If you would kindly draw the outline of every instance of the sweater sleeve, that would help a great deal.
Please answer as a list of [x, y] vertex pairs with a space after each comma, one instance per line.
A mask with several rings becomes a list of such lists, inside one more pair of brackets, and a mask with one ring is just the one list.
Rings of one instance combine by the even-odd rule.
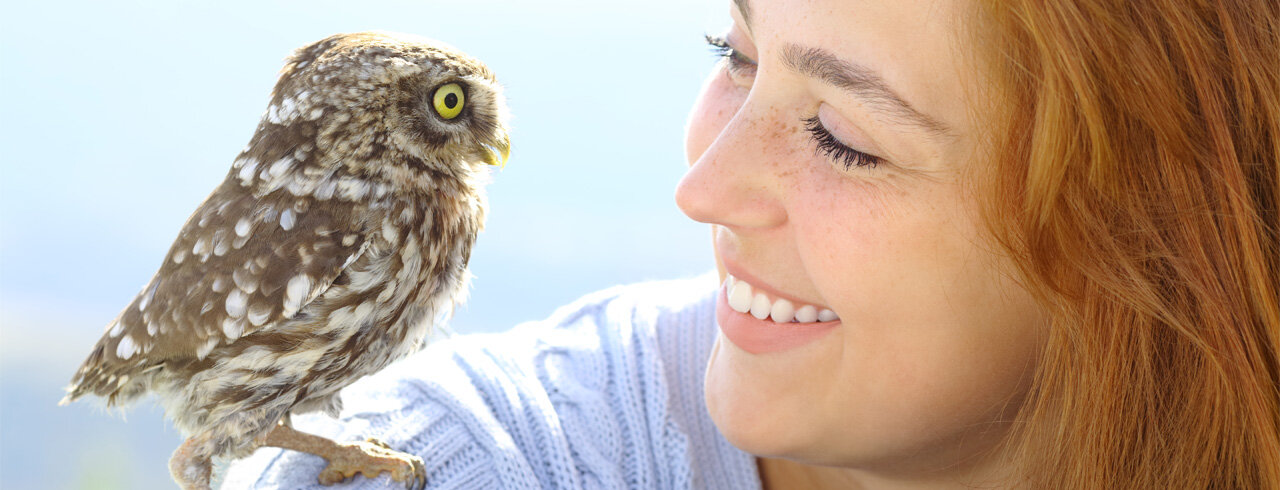
[[[462, 336], [435, 343], [421, 352], [343, 390], [345, 406], [339, 421], [315, 414], [295, 418], [296, 427], [340, 442], [375, 437], [396, 449], [421, 456], [426, 464], [428, 488], [469, 488], [756, 488], [753, 459], [726, 444], [706, 419], [701, 397], [701, 368], [715, 330], [706, 331], [707, 286], [703, 282], [677, 281], [620, 287], [598, 292], [560, 309], [547, 320], [521, 325], [506, 333]], [[316, 479], [325, 462], [317, 456], [265, 447], [247, 459], [233, 463], [225, 473], [222, 488], [403, 488], [384, 474], [371, 480], [359, 475], [336, 487], [322, 487]], [[680, 367], [664, 366], [664, 357], [668, 357]], [[678, 314], [692, 307], [701, 313]]]
[[[339, 421], [317, 414], [295, 417], [295, 428], [342, 442], [376, 438], [396, 449], [423, 457], [427, 471], [429, 487], [441, 489], [504, 488], [510, 489], [541, 488], [537, 474], [486, 398], [496, 389], [501, 390], [505, 380], [469, 369], [468, 363], [455, 362], [467, 349], [450, 341], [424, 351], [344, 390], [344, 410]], [[359, 475], [338, 486], [326, 487], [318, 484], [317, 477], [326, 463], [322, 458], [310, 454], [262, 447], [250, 458], [236, 462], [227, 470], [221, 489], [403, 488], [403, 484], [392, 481], [386, 473], [370, 480]], [[472, 379], [476, 373], [486, 377]]]

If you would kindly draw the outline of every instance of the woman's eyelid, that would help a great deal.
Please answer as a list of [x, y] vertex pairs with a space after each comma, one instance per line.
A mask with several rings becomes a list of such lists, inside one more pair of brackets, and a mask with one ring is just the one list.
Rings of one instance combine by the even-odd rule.
[[857, 149], [866, 153], [879, 155], [884, 154], [882, 150], [865, 131], [829, 104], [823, 103], [819, 107], [815, 115], [823, 128], [839, 141], [847, 146]]
[[724, 41], [742, 61], [748, 62], [752, 65], [759, 64], [754, 52], [755, 50], [748, 37], [740, 34], [736, 27], [732, 29], [722, 37]]
[[707, 35], [706, 40], [718, 56], [724, 59], [725, 65], [729, 74], [739, 81], [754, 78], [756, 67], [755, 61], [745, 56], [731, 44], [727, 35], [717, 36]]

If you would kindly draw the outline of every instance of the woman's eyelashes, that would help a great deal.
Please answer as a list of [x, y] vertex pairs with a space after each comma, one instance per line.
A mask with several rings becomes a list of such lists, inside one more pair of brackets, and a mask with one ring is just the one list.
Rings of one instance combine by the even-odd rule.
[[725, 37], [719, 36], [705, 35], [705, 39], [715, 55], [725, 60], [730, 73], [736, 76], [746, 76], [753, 75], [756, 69], [757, 63], [744, 55], [739, 51], [731, 46]]
[[843, 165], [846, 170], [855, 166], [860, 167], [869, 167], [874, 168], [884, 161], [879, 157], [853, 149], [842, 143], [823, 126], [818, 116], [815, 115], [802, 120], [806, 130], [810, 135], [816, 147], [815, 151], [836, 162]]

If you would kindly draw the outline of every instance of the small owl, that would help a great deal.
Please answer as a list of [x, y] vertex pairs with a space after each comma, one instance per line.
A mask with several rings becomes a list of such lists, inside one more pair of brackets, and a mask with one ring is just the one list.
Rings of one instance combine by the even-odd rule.
[[124, 405], [152, 391], [187, 438], [170, 459], [171, 474], [183, 489], [209, 489], [213, 457], [242, 458], [264, 445], [310, 452], [329, 460], [319, 479], [325, 485], [362, 473], [371, 478], [386, 470], [395, 479], [418, 487], [426, 482], [421, 460], [374, 441], [340, 444], [292, 429], [290, 415], [321, 410], [335, 417], [342, 408], [338, 390], [416, 350], [433, 323], [442, 320], [466, 294], [469, 255], [485, 218], [487, 165], [505, 164], [509, 151], [505, 104], [500, 87], [488, 67], [453, 48], [424, 39], [389, 33], [338, 34], [298, 50], [285, 64], [261, 123], [225, 179], [187, 220], [155, 276], [108, 327], [73, 380], [63, 404], [90, 393], [105, 398], [108, 405]]

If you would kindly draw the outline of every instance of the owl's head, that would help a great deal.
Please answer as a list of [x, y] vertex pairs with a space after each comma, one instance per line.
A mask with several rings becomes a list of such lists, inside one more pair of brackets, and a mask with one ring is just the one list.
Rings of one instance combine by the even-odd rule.
[[304, 148], [313, 145], [327, 165], [342, 165], [348, 172], [399, 179], [469, 174], [486, 165], [505, 165], [510, 145], [506, 123], [507, 113], [501, 88], [486, 65], [445, 44], [414, 36], [380, 32], [335, 35], [297, 50], [283, 69], [259, 132]]

